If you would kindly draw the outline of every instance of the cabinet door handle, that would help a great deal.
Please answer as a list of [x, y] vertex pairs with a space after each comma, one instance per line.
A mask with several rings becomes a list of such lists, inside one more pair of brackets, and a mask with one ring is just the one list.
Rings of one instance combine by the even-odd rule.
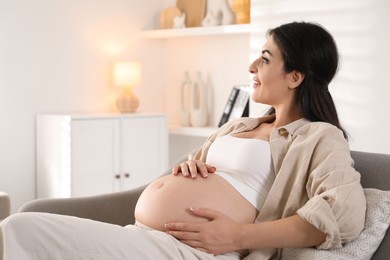
[[130, 174], [128, 173], [126, 173], [124, 174], [125, 178], [129, 178], [130, 176]]
[[115, 177], [116, 179], [120, 179], [120, 174], [116, 174]]

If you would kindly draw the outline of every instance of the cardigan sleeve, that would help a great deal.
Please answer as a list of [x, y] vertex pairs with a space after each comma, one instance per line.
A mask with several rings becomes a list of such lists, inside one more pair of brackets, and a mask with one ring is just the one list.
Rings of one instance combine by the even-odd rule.
[[347, 142], [343, 137], [339, 130], [333, 127], [328, 129], [326, 134], [322, 134], [318, 141], [312, 155], [308, 179], [306, 186], [307, 195], [309, 199], [306, 204], [297, 211], [298, 215], [326, 234], [326, 241], [317, 247], [320, 249], [342, 248], [342, 244], [351, 241], [357, 237], [364, 227], [366, 207], [366, 199], [360, 181], [360, 175], [353, 167], [353, 161], [350, 155], [349, 147]]

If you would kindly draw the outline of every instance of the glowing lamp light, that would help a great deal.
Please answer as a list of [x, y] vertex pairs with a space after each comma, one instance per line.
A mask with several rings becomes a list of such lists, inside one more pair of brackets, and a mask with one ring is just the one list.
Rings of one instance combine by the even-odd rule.
[[141, 67], [140, 63], [136, 62], [118, 62], [114, 64], [113, 73], [113, 85], [118, 87], [122, 87], [122, 93], [117, 97], [116, 103], [118, 110], [122, 113], [131, 113], [136, 111], [139, 106], [139, 100], [134, 94], [132, 90], [134, 86], [139, 84], [141, 80]]

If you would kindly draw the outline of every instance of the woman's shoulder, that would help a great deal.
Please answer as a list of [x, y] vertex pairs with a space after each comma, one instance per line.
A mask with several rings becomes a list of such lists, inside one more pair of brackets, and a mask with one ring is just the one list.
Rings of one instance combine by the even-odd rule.
[[313, 122], [306, 120], [306, 124], [302, 125], [303, 126], [298, 129], [297, 128], [297, 133], [300, 134], [306, 133], [307, 134], [312, 134], [317, 133], [323, 135], [338, 133], [342, 134], [342, 130], [337, 127], [327, 122], [323, 122], [317, 121], [318, 122]]
[[339, 161], [343, 162], [350, 160], [350, 149], [348, 141], [344, 136], [343, 131], [337, 127], [329, 123], [323, 122], [308, 122], [302, 126], [294, 133], [295, 137], [293, 139], [294, 147], [305, 147], [303, 152], [311, 154], [313, 160], [319, 161], [323, 160], [328, 157], [332, 157], [335, 161], [333, 162]]
[[295, 131], [293, 135], [299, 140], [303, 140], [310, 141], [314, 143], [322, 143], [328, 146], [336, 145], [348, 145], [348, 142], [344, 135], [343, 131], [334, 125], [326, 122], [312, 122], [308, 121]]
[[301, 142], [315, 144], [316, 148], [324, 151], [333, 150], [335, 149], [349, 151], [349, 145], [348, 141], [345, 137], [343, 131], [337, 127], [329, 123], [325, 122], [309, 122], [296, 131], [296, 141], [300, 140]]

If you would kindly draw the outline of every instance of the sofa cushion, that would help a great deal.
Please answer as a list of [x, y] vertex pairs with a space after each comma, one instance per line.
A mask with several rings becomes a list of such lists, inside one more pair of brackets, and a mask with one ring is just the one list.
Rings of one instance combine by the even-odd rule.
[[329, 260], [334, 259], [345, 260], [356, 259], [367, 260], [371, 258], [380, 244], [385, 235], [390, 223], [390, 191], [384, 191], [369, 188], [364, 190], [367, 202], [367, 207], [365, 227], [357, 239], [345, 244], [342, 248], [330, 250], [321, 250], [313, 248], [286, 248], [282, 250], [282, 259], [294, 260], [317, 259], [325, 259]]

